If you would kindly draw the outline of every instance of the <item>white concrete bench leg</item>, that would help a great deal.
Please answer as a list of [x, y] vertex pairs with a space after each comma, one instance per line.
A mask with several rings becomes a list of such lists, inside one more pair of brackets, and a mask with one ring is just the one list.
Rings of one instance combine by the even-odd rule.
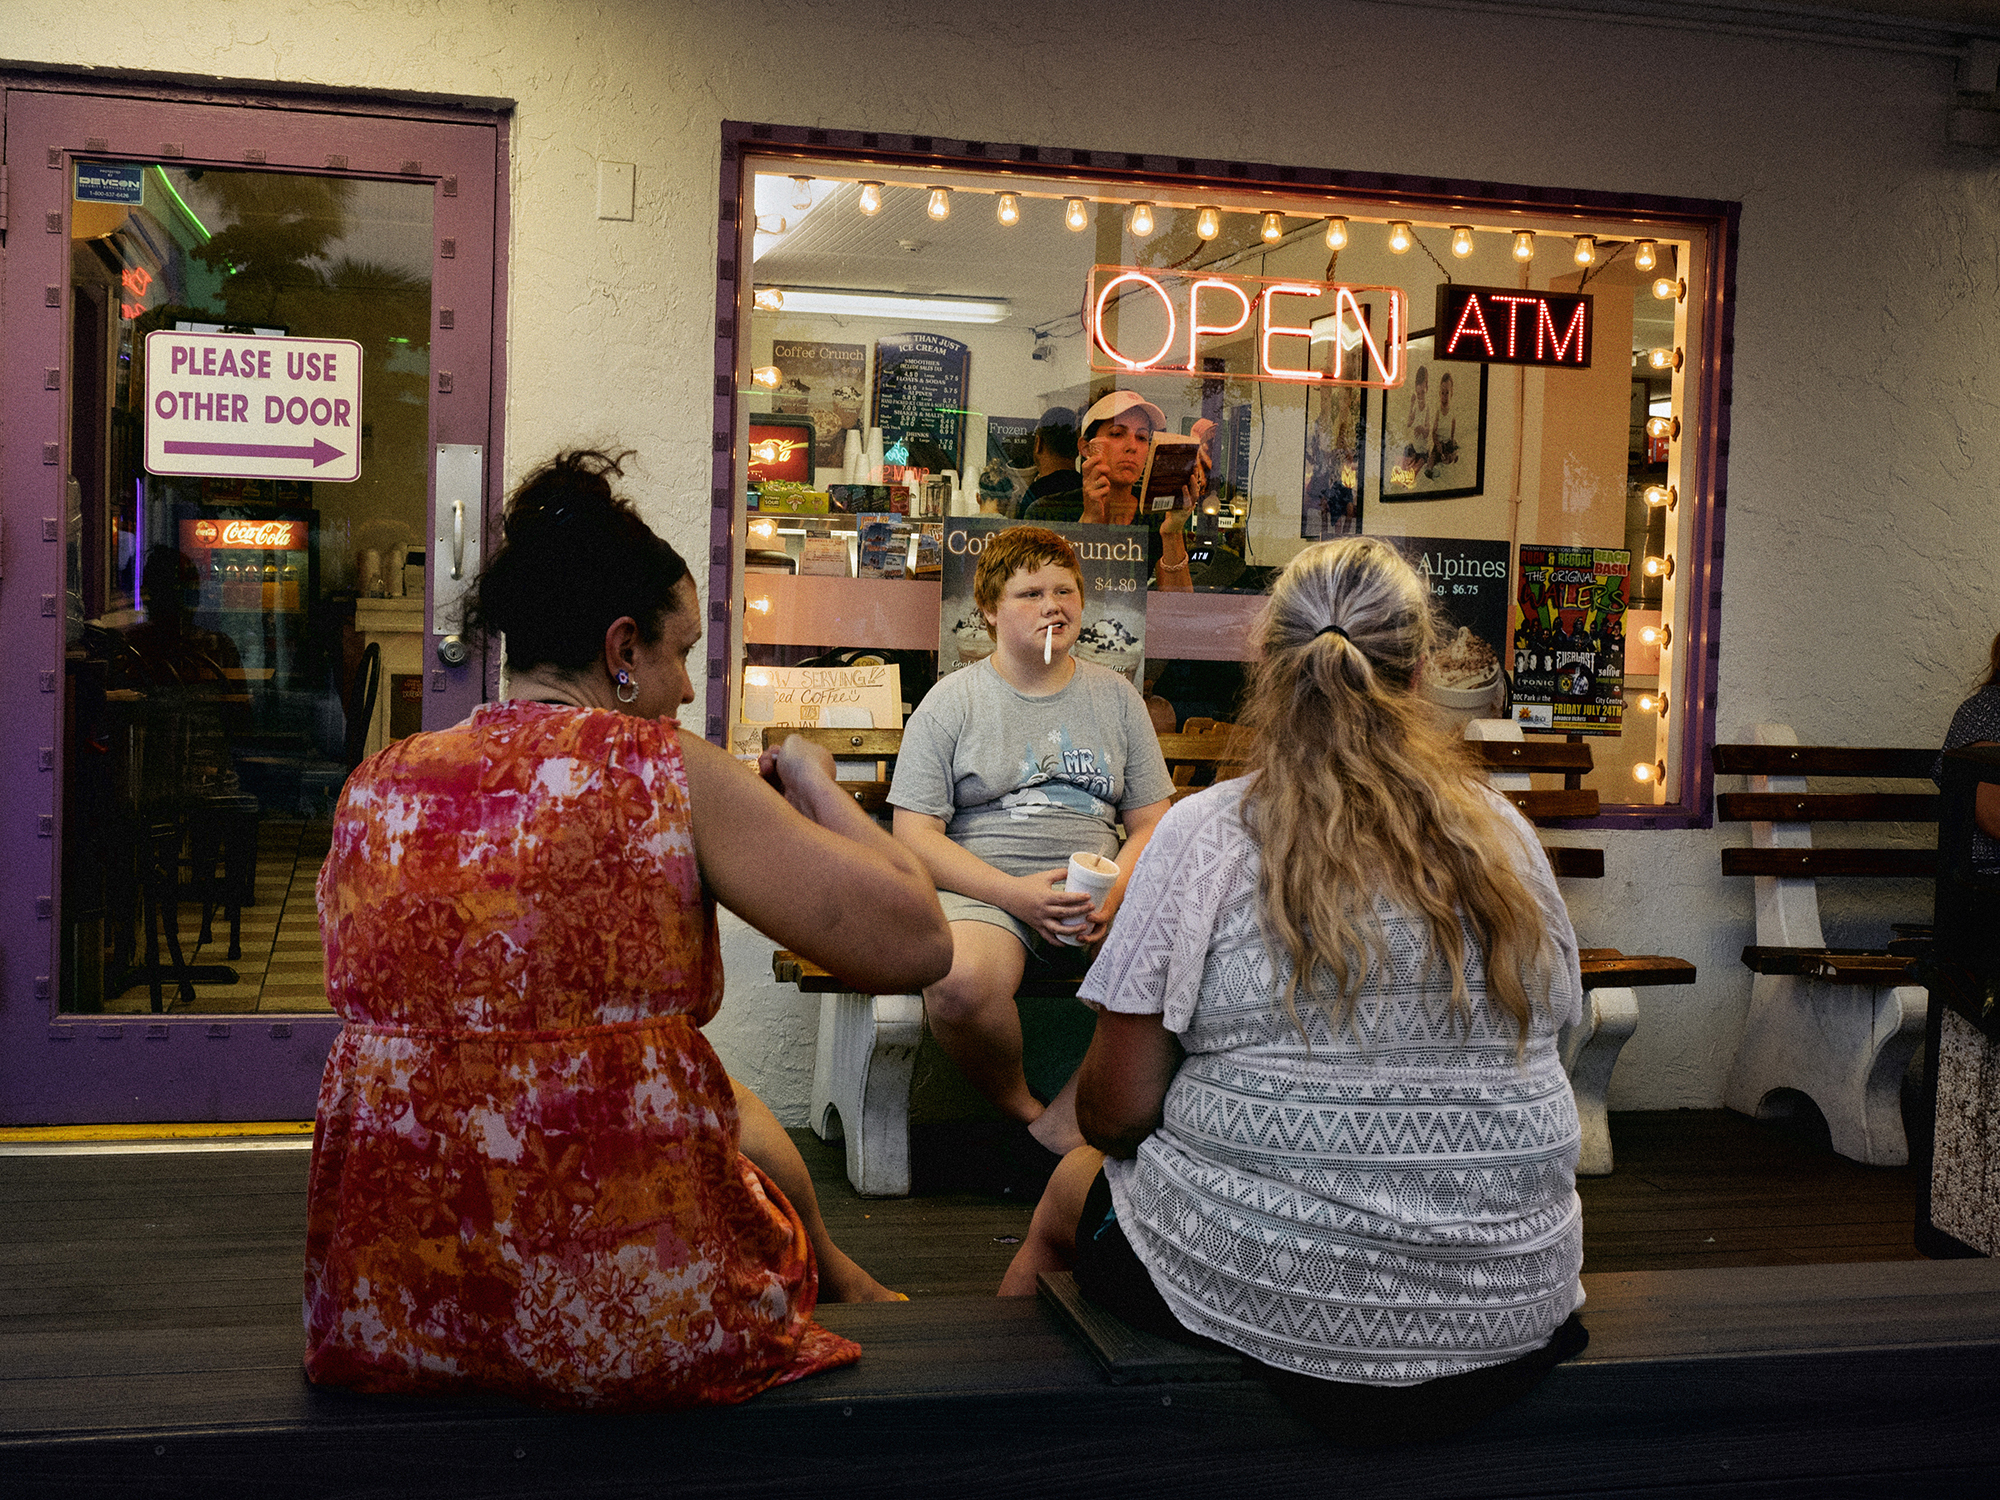
[[[1727, 1107], [1760, 1119], [1776, 1113], [1771, 1096], [1789, 1089], [1810, 1098], [1826, 1120], [1835, 1152], [1869, 1165], [1900, 1166], [1909, 1160], [1900, 1107], [1900, 1082], [1914, 1049], [1921, 1043], [1929, 998], [1922, 986], [1876, 987], [1836, 985], [1802, 975], [1753, 975], [1749, 1010], [1724, 1097]], [[1755, 879], [1755, 933], [1759, 946], [1817, 948], [1825, 946], [1814, 879], [1758, 875]], [[1752, 845], [1759, 848], [1810, 848], [1811, 825], [1752, 822]], [[1802, 776], [1749, 777], [1751, 791], [1805, 794], [1808, 780]], [[1750, 742], [1765, 745], [1798, 745], [1797, 735], [1789, 725], [1751, 725]]]
[[845, 1139], [846, 1168], [850, 1182], [862, 1196], [889, 1197], [907, 1196], [911, 1190], [908, 1118], [914, 1062], [923, 1036], [923, 998], [917, 994], [869, 995], [828, 993], [822, 999], [809, 1123], [822, 1141]]
[[1559, 1038], [1560, 1055], [1571, 1080], [1581, 1131], [1581, 1146], [1577, 1172], [1581, 1176], [1609, 1175], [1613, 1170], [1612, 1144], [1608, 1127], [1607, 1093], [1621, 1049], [1636, 1031], [1638, 1020], [1637, 992], [1629, 988], [1606, 988], [1586, 992], [1581, 1023], [1563, 1028]]
[[1868, 1165], [1901, 1166], [1909, 1160], [1901, 1113], [1901, 1080], [1915, 1048], [1921, 1044], [1928, 1006], [1927, 990], [1921, 986], [1865, 987], [1832, 984], [1800, 976], [1760, 975], [1754, 977], [1750, 1011], [1729, 1079], [1725, 1100], [1729, 1108], [1760, 1118], [1776, 1114], [1772, 1096], [1791, 1089], [1810, 1098], [1826, 1120], [1833, 1150]]

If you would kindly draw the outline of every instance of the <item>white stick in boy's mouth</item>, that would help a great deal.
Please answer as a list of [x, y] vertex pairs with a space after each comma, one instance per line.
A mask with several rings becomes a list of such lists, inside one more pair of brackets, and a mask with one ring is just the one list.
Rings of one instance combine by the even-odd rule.
[[1045, 665], [1052, 664], [1052, 646], [1053, 632], [1056, 627], [1053, 621], [1047, 628], [1047, 632], [1045, 636], [1045, 646], [1044, 655]]

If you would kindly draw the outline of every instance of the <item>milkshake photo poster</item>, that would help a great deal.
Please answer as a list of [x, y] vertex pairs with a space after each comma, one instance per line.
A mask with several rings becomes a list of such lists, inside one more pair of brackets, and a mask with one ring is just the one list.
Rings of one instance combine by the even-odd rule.
[[1509, 545], [1506, 541], [1418, 537], [1383, 537], [1399, 549], [1430, 588], [1438, 621], [1438, 642], [1425, 668], [1424, 687], [1450, 706], [1486, 716], [1498, 713], [1503, 697], [1500, 673], [1508, 658], [1506, 646], [1510, 599]]
[[[1071, 655], [1108, 668], [1140, 687], [1144, 660], [1147, 558], [1146, 531], [1140, 527], [1063, 523], [1044, 528], [1063, 536], [1076, 550], [1083, 566], [1084, 594], [1078, 639]], [[1018, 523], [1002, 517], [956, 517], [945, 520], [938, 673], [939, 677], [989, 656], [995, 647], [974, 600], [974, 580], [979, 555], [990, 537]]]
[[1590, 735], [1615, 736], [1621, 732], [1624, 659], [1624, 620], [1631, 555], [1630, 550], [1523, 544], [1519, 550], [1518, 621], [1514, 635], [1514, 715], [1521, 727]]

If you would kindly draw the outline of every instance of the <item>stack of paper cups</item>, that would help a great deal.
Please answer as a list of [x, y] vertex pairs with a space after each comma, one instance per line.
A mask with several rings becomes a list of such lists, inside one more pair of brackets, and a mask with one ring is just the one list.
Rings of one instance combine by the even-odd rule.
[[[1064, 888], [1070, 892], [1082, 892], [1089, 894], [1093, 906], [1100, 906], [1117, 879], [1118, 867], [1112, 860], [1095, 854], [1078, 852], [1070, 858]], [[1065, 936], [1061, 940], [1070, 946], [1082, 946], [1082, 938]], [[1069, 926], [1080, 931], [1085, 924], [1082, 920]]]
[[864, 460], [862, 434], [859, 428], [846, 430], [843, 465], [843, 480], [848, 483], [862, 483], [871, 482], [864, 478], [861, 471]]
[[866, 472], [857, 482], [873, 484], [883, 483], [881, 472], [884, 462], [884, 447], [881, 427], [870, 427], [864, 440], [862, 463]]

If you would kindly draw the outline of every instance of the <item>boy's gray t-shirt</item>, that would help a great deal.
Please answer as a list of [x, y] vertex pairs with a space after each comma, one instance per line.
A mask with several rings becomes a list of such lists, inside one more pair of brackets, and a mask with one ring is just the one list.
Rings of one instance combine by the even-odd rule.
[[1023, 875], [1063, 865], [1076, 851], [1115, 856], [1119, 844], [1114, 828], [1121, 810], [1166, 801], [1173, 787], [1144, 703], [1128, 681], [1105, 668], [1079, 660], [1069, 683], [1056, 694], [1035, 698], [1013, 690], [986, 659], [941, 678], [906, 724], [888, 801], [894, 806], [942, 819], [952, 840], [1006, 874]]

